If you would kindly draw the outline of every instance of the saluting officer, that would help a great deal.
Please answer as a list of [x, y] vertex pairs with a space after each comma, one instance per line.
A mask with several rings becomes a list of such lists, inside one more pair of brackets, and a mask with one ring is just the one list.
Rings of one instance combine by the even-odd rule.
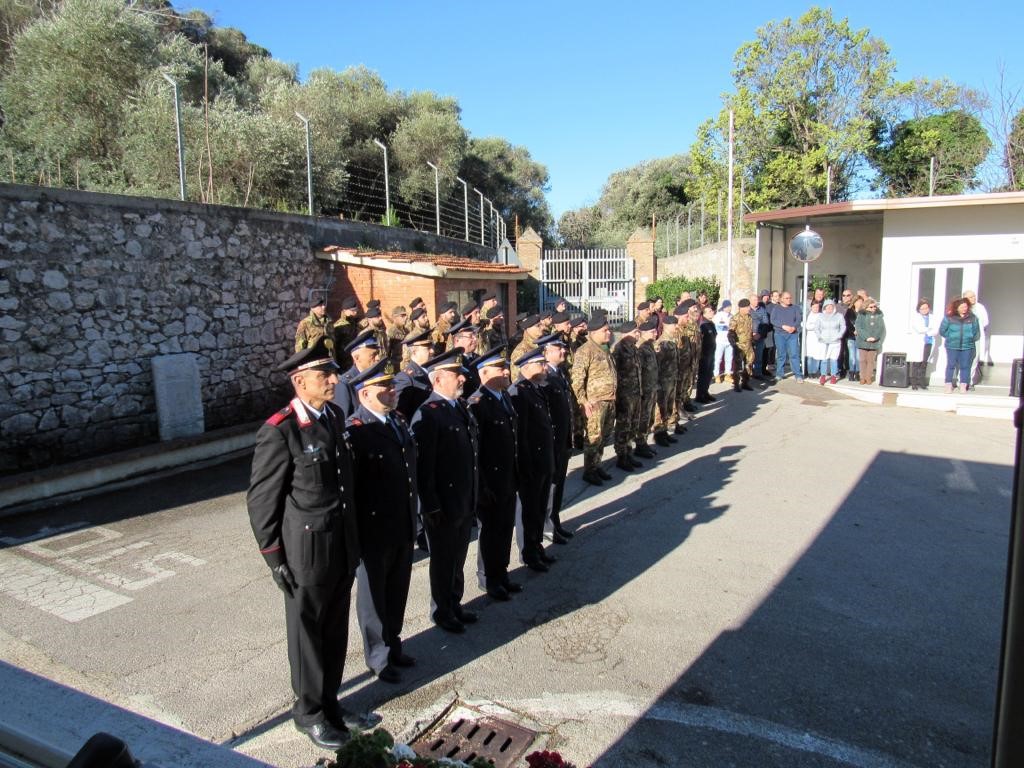
[[430, 330], [426, 329], [408, 336], [402, 341], [409, 358], [408, 362], [395, 377], [394, 384], [397, 400], [397, 410], [410, 422], [418, 407], [430, 396], [432, 388], [427, 371], [422, 367], [432, 356], [433, 347]]
[[401, 679], [396, 667], [411, 667], [416, 660], [402, 651], [401, 634], [411, 578], [418, 498], [417, 491], [416, 446], [405, 419], [395, 411], [396, 397], [393, 384], [395, 365], [391, 359], [383, 359], [356, 376], [350, 384], [358, 399], [358, 406], [347, 422], [357, 482], [355, 496], [362, 563], [357, 570], [357, 615], [362, 633], [366, 664], [383, 682], [398, 683]]
[[288, 655], [295, 701], [291, 711], [295, 726], [321, 748], [337, 749], [348, 739], [344, 711], [336, 701], [346, 655], [351, 586], [360, 554], [353, 494], [353, 468], [341, 412], [330, 402], [338, 381], [336, 364], [322, 339], [313, 346], [299, 351], [275, 369], [287, 372], [296, 395], [289, 405], [269, 418], [258, 431], [246, 503], [251, 525], [261, 552], [285, 598]]
[[478, 559], [478, 574], [482, 572], [483, 585], [488, 595], [501, 602], [510, 599], [510, 594], [521, 591], [522, 587], [509, 579], [508, 571], [512, 536], [515, 525], [516, 496], [518, 487], [517, 449], [517, 416], [507, 391], [510, 384], [506, 345], [501, 345], [484, 352], [474, 362], [482, 384], [467, 402], [479, 428], [480, 487], [477, 514], [480, 524]]
[[366, 329], [344, 348], [346, 353], [354, 362], [351, 367], [342, 373], [335, 391], [333, 401], [341, 410], [345, 419], [353, 413], [357, 405], [357, 399], [350, 384], [358, 374], [372, 366], [379, 358], [381, 351], [378, 344], [378, 337], [373, 329]]
[[567, 350], [565, 342], [561, 334], [556, 333], [539, 339], [538, 344], [543, 351], [547, 368], [545, 379], [541, 388], [547, 402], [552, 425], [554, 464], [552, 479], [552, 489], [547, 517], [552, 526], [552, 541], [557, 544], [566, 544], [574, 534], [561, 525], [560, 517], [569, 458], [572, 447], [573, 423], [573, 404], [570, 384], [563, 369]]
[[546, 398], [540, 388], [545, 378], [546, 364], [543, 349], [536, 347], [514, 362], [520, 371], [519, 377], [510, 389], [510, 395], [518, 417], [519, 494], [521, 505], [522, 539], [521, 559], [532, 571], [547, 572], [549, 564], [557, 560], [543, 549], [543, 531], [554, 469], [554, 445], [551, 419]]
[[422, 517], [430, 551], [429, 573], [433, 606], [432, 619], [442, 629], [455, 633], [465, 632], [465, 624], [477, 621], [476, 614], [461, 606], [464, 589], [464, 570], [478, 490], [478, 435], [476, 422], [460, 397], [464, 383], [463, 350], [457, 347], [425, 362], [433, 392], [415, 413], [411, 425], [418, 451], [418, 486]]

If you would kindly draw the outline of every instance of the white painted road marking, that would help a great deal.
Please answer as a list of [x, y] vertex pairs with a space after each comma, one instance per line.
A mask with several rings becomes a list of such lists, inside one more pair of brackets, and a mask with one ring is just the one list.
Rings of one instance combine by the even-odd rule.
[[124, 596], [84, 580], [62, 573], [54, 568], [33, 562], [8, 551], [0, 551], [0, 592], [20, 601], [72, 623], [79, 621], [133, 601], [131, 597]]

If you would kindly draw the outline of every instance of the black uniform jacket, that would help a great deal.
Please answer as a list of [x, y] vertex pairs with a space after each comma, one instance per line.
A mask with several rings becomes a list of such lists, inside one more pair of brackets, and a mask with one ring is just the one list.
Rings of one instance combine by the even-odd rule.
[[331, 583], [340, 574], [354, 572], [359, 560], [358, 534], [353, 491], [352, 459], [342, 416], [336, 406], [327, 402], [323, 408], [331, 415], [333, 432], [313, 417], [297, 397], [285, 408], [270, 417], [257, 433], [247, 504], [251, 525], [261, 552], [270, 567], [286, 563], [301, 586]]
[[352, 414], [358, 404], [358, 399], [351, 385], [351, 381], [361, 372], [353, 365], [339, 376], [339, 380], [335, 390], [334, 402], [341, 409], [343, 418], [346, 418]]
[[571, 450], [572, 444], [572, 412], [571, 389], [568, 381], [560, 369], [553, 369], [549, 366], [547, 372], [547, 378], [541, 389], [547, 400], [552, 425], [554, 450], [558, 453]]
[[358, 479], [355, 495], [360, 544], [364, 554], [406, 541], [412, 542], [416, 533], [417, 493], [417, 449], [404, 417], [394, 411], [390, 416], [397, 429], [381, 421], [361, 403], [346, 424], [352, 449], [355, 474]]
[[520, 476], [524, 482], [531, 478], [539, 478], [552, 475], [554, 468], [554, 459], [552, 422], [546, 398], [538, 386], [521, 376], [509, 390], [518, 417], [519, 465]]
[[394, 377], [394, 385], [398, 400], [397, 409], [410, 423], [416, 411], [431, 394], [432, 388], [428, 375], [424, 369], [414, 362], [410, 361], [408, 365]]
[[418, 489], [425, 517], [440, 510], [441, 522], [448, 524], [459, 524], [474, 514], [478, 490], [478, 434], [476, 422], [463, 401], [457, 401], [453, 404], [433, 391], [413, 417], [411, 428], [417, 444]]
[[505, 407], [492, 390], [481, 387], [467, 401], [479, 428], [480, 494], [482, 500], [487, 501], [514, 496], [518, 489], [517, 453], [518, 449], [517, 416], [509, 398]]

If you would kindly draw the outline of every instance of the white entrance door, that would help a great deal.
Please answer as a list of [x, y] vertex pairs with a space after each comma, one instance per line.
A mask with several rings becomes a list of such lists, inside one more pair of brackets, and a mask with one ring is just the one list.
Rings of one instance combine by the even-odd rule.
[[913, 285], [918, 289], [913, 299], [914, 306], [922, 298], [930, 299], [934, 312], [944, 313], [950, 302], [955, 298], [962, 296], [964, 291], [972, 290], [978, 293], [980, 266], [976, 263], [923, 263], [914, 265]]

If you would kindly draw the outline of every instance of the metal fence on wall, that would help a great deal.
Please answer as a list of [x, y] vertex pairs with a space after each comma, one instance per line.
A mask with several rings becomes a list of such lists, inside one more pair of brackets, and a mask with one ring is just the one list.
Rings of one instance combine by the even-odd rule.
[[556, 249], [543, 251], [540, 263], [540, 309], [553, 308], [560, 298], [566, 300], [571, 308], [590, 314], [599, 308], [606, 312], [610, 322], [623, 322], [633, 316], [634, 261], [626, 256], [626, 249]]

